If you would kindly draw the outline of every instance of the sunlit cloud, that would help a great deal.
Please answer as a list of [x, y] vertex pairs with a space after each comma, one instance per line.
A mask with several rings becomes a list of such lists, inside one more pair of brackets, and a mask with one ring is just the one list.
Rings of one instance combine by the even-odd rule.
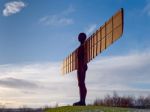
[[[13, 98], [17, 102], [17, 106], [25, 105], [30, 106], [34, 106], [55, 105], [56, 103], [60, 104], [71, 104], [76, 101], [77, 101], [79, 97], [78, 92], [78, 86], [77, 82], [76, 71], [64, 76], [61, 73], [61, 62], [52, 62], [50, 63], [40, 63], [18, 64], [0, 65], [0, 89], [1, 91], [0, 96], [3, 100], [3, 102], [11, 102]], [[131, 95], [135, 96], [144, 95], [149, 95], [150, 91], [149, 87], [150, 83], [149, 81], [150, 77], [149, 75], [150, 71], [149, 67], [150, 65], [150, 52], [144, 52], [142, 53], [130, 54], [122, 56], [100, 57], [88, 64], [89, 70], [88, 68], [87, 74], [86, 81], [88, 92], [87, 98], [87, 102], [92, 102], [96, 98], [102, 98], [107, 94], [111, 94], [116, 91], [121, 95]], [[14, 105], [16, 104], [12, 104], [12, 106]]]
[[20, 1], [12, 1], [10, 2], [9, 2], [5, 4], [5, 8], [3, 10], [3, 15], [5, 16], [9, 16], [17, 13], [21, 11], [26, 5], [24, 2]]

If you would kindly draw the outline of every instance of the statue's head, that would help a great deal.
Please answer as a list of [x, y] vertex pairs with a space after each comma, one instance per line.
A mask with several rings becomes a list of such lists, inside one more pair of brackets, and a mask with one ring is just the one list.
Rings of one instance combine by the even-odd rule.
[[85, 42], [86, 38], [86, 34], [85, 33], [81, 33], [78, 35], [78, 39], [81, 44], [83, 44]]

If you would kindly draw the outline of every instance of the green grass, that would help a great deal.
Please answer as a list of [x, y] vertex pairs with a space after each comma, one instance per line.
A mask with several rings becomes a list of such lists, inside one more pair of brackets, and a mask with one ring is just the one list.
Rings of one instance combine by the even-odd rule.
[[65, 106], [63, 107], [59, 107], [50, 109], [46, 109], [45, 112], [133, 112], [129, 110], [131, 109], [125, 108], [113, 107], [109, 107], [95, 106]]

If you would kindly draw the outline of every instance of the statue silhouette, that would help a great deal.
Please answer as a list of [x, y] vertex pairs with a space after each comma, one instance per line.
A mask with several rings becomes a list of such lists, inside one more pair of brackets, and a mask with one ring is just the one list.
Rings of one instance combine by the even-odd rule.
[[85, 52], [84, 43], [86, 39], [86, 34], [84, 33], [80, 33], [78, 37], [78, 39], [80, 43], [80, 44], [77, 55], [78, 61], [77, 77], [78, 81], [79, 91], [80, 97], [80, 101], [73, 104], [73, 106], [85, 106], [86, 104], [85, 102], [87, 91], [85, 83], [86, 72], [88, 67], [87, 68], [87, 64], [85, 60], [86, 58]]
[[77, 75], [79, 90], [80, 97], [80, 101], [73, 104], [75, 106], [83, 106], [87, 104], [85, 102], [87, 91], [85, 83], [86, 74], [87, 68], [88, 70], [87, 63], [88, 63], [97, 56], [103, 51], [116, 41], [121, 37], [123, 33], [124, 23], [124, 12], [122, 7], [117, 13], [116, 13], [98, 29], [86, 40], [86, 34], [84, 33], [80, 33], [78, 37], [79, 43], [80, 41], [80, 46], [74, 50], [71, 54], [64, 59], [62, 66], [62, 72], [63, 74], [67, 74], [75, 70], [77, 70]]

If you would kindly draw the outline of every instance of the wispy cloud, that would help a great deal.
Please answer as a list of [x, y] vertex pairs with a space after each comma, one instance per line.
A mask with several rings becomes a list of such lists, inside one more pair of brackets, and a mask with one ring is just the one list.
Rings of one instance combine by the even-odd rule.
[[72, 18], [68, 17], [69, 15], [75, 11], [75, 9], [71, 6], [69, 6], [68, 9], [65, 10], [58, 14], [50, 15], [45, 16], [40, 19], [39, 22], [45, 25], [52, 26], [59, 26], [70, 25], [74, 23], [74, 20]]
[[52, 25], [53, 26], [64, 25], [68, 25], [73, 24], [73, 19], [59, 16], [60, 15], [52, 15], [50, 16], [46, 16], [40, 19], [40, 23], [41, 22], [46, 25], [51, 26]]
[[[2, 91], [0, 95], [5, 101], [9, 102], [13, 98], [18, 102], [19, 106], [29, 104], [28, 106], [33, 106], [36, 100], [38, 106], [58, 103], [67, 104], [73, 103], [74, 101], [78, 100], [78, 88], [76, 76], [76, 72], [73, 72], [65, 76], [61, 76], [61, 68], [60, 63], [56, 62], [50, 63], [40, 63], [26, 64], [18, 65], [20, 64], [0, 65], [0, 91]], [[117, 91], [120, 95], [146, 95], [150, 94], [150, 90], [148, 86], [150, 85], [149, 78], [150, 80], [150, 68], [149, 70], [150, 62], [150, 52], [146, 52], [142, 53], [139, 53], [122, 56], [102, 57], [98, 59], [94, 60], [88, 64], [89, 68], [87, 72], [86, 82], [88, 90], [88, 94], [87, 99], [88, 102], [93, 101], [97, 97], [102, 97], [109, 93], [110, 95], [113, 91]], [[32, 89], [36, 87], [38, 89]], [[16, 95], [13, 94], [18, 94]]]
[[5, 4], [5, 8], [3, 10], [3, 15], [5, 16], [9, 16], [19, 12], [27, 5], [23, 2], [21, 1], [12, 1], [10, 2], [9, 2]]
[[67, 9], [62, 12], [62, 15], [68, 15], [76, 11], [75, 10], [75, 9], [71, 4]]
[[143, 11], [145, 13], [149, 16], [150, 16], [150, 0], [147, 0], [147, 3], [144, 8]]
[[96, 29], [97, 25], [95, 24], [91, 24], [93, 25], [89, 25], [85, 30], [85, 31], [88, 36], [92, 34], [92, 32], [93, 34]]

